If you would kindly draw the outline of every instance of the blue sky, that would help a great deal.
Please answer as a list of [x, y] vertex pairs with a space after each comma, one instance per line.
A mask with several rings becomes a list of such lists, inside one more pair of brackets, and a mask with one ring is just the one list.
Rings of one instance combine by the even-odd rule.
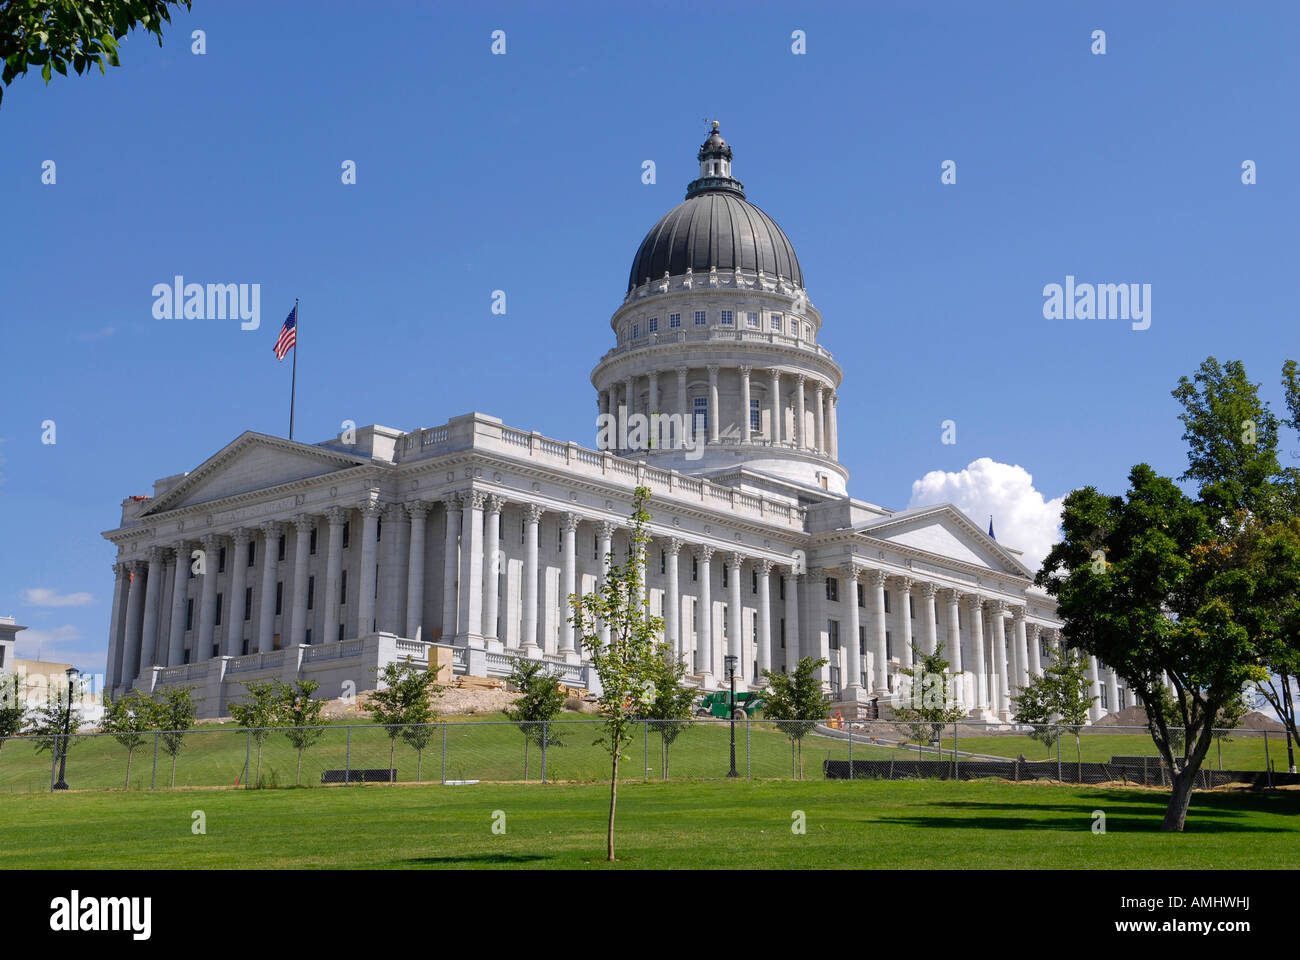
[[[74, 660], [82, 669], [102, 670], [111, 597], [113, 548], [98, 535], [117, 524], [119, 500], [198, 464], [245, 429], [286, 434], [289, 372], [269, 351], [294, 297], [302, 298], [297, 437], [314, 441], [334, 435], [343, 419], [414, 429], [475, 409], [554, 437], [595, 443], [590, 367], [613, 342], [607, 319], [621, 302], [632, 257], [644, 232], [683, 196], [708, 119], [719, 118], [747, 193], [790, 234], [825, 325], [820, 339], [844, 366], [839, 442], [855, 497], [901, 509], [925, 474], [931, 495], [971, 489], [970, 512], [1007, 512], [1011, 546], [1069, 490], [1088, 483], [1117, 492], [1134, 461], [1179, 474], [1184, 454], [1171, 389], [1207, 355], [1241, 359], [1276, 404], [1280, 363], [1296, 350], [1297, 93], [1297, 5], [1192, 3], [516, 4], [336, 3], [197, 2], [169, 28], [164, 48], [135, 35], [107, 76], [15, 80], [0, 107], [0, 188], [5, 220], [0, 276], [4, 366], [0, 427], [0, 611], [30, 626], [19, 655]], [[262, 329], [243, 332], [236, 321], [153, 319], [151, 288], [179, 273], [191, 281], [261, 283]], [[1082, 281], [1152, 284], [1152, 327], [1134, 332], [1124, 320], [1044, 320], [1042, 288], [1070, 274]], [[490, 55], [492, 30], [506, 31], [507, 55]], [[489, 312], [494, 289], [507, 291], [507, 315]], [[941, 444], [942, 420], [956, 420], [958, 443]], [[957, 162], [957, 184], [940, 184], [942, 161]], [[1256, 161], [1258, 184], [1241, 184], [1242, 161]], [[1106, 55], [1089, 52], [1094, 29], [1106, 30]], [[342, 161], [357, 162], [357, 184], [340, 183]], [[807, 54], [791, 54], [793, 30], [806, 31]], [[206, 54], [191, 53], [192, 30], [206, 31]], [[640, 182], [645, 159], [657, 162], [657, 184]], [[56, 161], [57, 183], [40, 183], [44, 160]], [[56, 421], [56, 444], [40, 443], [45, 419]], [[1011, 517], [1028, 499], [1034, 519]]]

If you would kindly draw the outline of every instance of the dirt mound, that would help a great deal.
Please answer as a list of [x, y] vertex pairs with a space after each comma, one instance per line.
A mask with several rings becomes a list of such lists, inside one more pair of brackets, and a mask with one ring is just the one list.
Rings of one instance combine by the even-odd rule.
[[1126, 726], [1145, 727], [1147, 723], [1147, 717], [1143, 708], [1139, 706], [1129, 706], [1117, 712], [1107, 714], [1097, 721], [1093, 726]]
[[1279, 732], [1285, 729], [1284, 725], [1279, 721], [1272, 719], [1257, 711], [1251, 711], [1242, 718], [1238, 725], [1238, 729], [1278, 731]]

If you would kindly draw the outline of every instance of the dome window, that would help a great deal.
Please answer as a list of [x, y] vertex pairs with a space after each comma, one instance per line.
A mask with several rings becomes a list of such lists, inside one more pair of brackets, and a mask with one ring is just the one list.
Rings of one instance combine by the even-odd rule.
[[648, 321], [648, 333], [653, 334], [658, 332], [658, 317], [651, 317]]
[[633, 322], [631, 330], [631, 338], [635, 340], [640, 338], [640, 324], [637, 322]]
[[781, 314], [775, 313], [771, 315], [770, 322], [771, 328], [773, 331], [780, 332], [782, 331], [782, 318]]
[[750, 328], [760, 328], [759, 312], [752, 311], [748, 313], [747, 321]]
[[694, 311], [694, 325], [698, 327], [707, 326], [707, 317], [705, 311]]
[[722, 310], [720, 316], [721, 324], [725, 326], [733, 326], [733, 311], [729, 310]]
[[671, 313], [669, 316], [669, 329], [679, 329], [681, 326], [681, 315], [678, 313]]

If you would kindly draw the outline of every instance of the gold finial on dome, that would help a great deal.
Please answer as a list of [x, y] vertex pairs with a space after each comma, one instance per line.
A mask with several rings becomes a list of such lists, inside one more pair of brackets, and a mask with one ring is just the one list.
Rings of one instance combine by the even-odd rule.
[[719, 121], [713, 119], [712, 124], [712, 128], [714, 132], [717, 132], [719, 128]]

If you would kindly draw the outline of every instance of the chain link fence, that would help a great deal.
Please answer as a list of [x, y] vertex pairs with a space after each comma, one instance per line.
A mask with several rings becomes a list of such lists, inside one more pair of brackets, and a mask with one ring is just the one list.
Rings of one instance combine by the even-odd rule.
[[[153, 731], [132, 736], [95, 733], [74, 734], [66, 745], [61, 737], [18, 736], [0, 740], [0, 792], [196, 788], [239, 788], [406, 783], [606, 781], [611, 773], [603, 721], [586, 719], [523, 724], [506, 721], [455, 720], [416, 726], [353, 724], [245, 729], [231, 725], [205, 725], [181, 732]], [[1146, 728], [1096, 725], [1080, 728], [963, 722], [943, 724], [837, 720], [790, 722], [693, 718], [679, 721], [635, 720], [620, 778], [652, 780], [700, 780], [733, 776], [756, 779], [977, 779], [1166, 785], [1170, 777]], [[1288, 769], [1293, 752], [1283, 732], [1240, 728], [1216, 732], [1197, 783], [1202, 789], [1228, 783], [1274, 786], [1300, 782]]]

